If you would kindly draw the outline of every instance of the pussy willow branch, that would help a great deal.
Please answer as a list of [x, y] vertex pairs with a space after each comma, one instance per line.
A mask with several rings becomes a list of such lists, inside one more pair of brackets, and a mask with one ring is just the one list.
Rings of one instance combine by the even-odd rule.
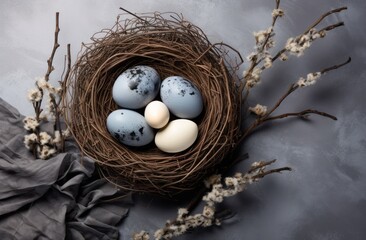
[[[58, 41], [58, 34], [60, 30], [59, 27], [59, 14], [57, 11], [56, 16], [56, 27], [54, 36], [55, 36], [54, 44], [52, 52], [50, 57], [47, 61], [48, 65], [48, 67], [47, 71], [45, 75], [45, 80], [48, 81], [50, 73], [54, 70], [52, 64], [54, 56], [56, 51], [59, 46]], [[35, 102], [34, 101], [33, 106], [35, 113], [35, 117], [37, 122], [41, 122], [41, 120], [40, 116], [43, 110], [41, 107], [42, 105], [42, 100], [44, 95], [44, 91], [37, 84], [37, 87], [41, 93], [42, 97], [41, 97], [40, 101]], [[37, 136], [38, 142], [40, 142], [40, 130], [38, 125], [35, 130], [34, 132]], [[33, 149], [32, 150], [33, 154], [37, 159], [37, 145], [33, 145]], [[42, 147], [40, 144], [40, 148], [42, 151]]]
[[[277, 160], [273, 160], [269, 161], [263, 161], [259, 162], [251, 167], [246, 173], [242, 173], [253, 181], [246, 181], [243, 183], [241, 183], [242, 190], [236, 190], [236, 192], [228, 195], [221, 193], [223, 198], [233, 196], [244, 190], [248, 185], [261, 179], [268, 175], [276, 173], [281, 173], [285, 171], [289, 171], [293, 170], [289, 167], [276, 168], [267, 170], [265, 168], [272, 164]], [[196, 228], [200, 228], [207, 227], [215, 225], [216, 219], [220, 222], [226, 219], [233, 217], [235, 213], [229, 209], [226, 209], [219, 211], [216, 210], [216, 205], [219, 204], [219, 201], [212, 200], [206, 199], [206, 200], [201, 197], [201, 202], [203, 201], [205, 203], [205, 207], [210, 206], [215, 209], [214, 215], [208, 218], [212, 220], [210, 225], [204, 225], [204, 223], [188, 227], [184, 231], [179, 233], [179, 235], [183, 234], [189, 230]], [[186, 224], [186, 217], [189, 217], [191, 209], [185, 209], [188, 210], [184, 215], [184, 220], [178, 218], [178, 217], [174, 220], [168, 221], [164, 228], [157, 230], [160, 232], [160, 236], [154, 239], [169, 239], [173, 238], [178, 235], [174, 235], [174, 231], [172, 227], [178, 227]], [[212, 189], [206, 192], [214, 191], [213, 185], [222, 184], [223, 179], [219, 177], [218, 182], [212, 183]], [[141, 234], [139, 238], [135, 237], [132, 239], [150, 239], [148, 238], [144, 238]], [[223, 190], [228, 189], [231, 187], [226, 185]], [[144, 233], [148, 235], [145, 231]]]
[[[257, 56], [258, 55], [254, 56], [251, 62], [251, 64], [244, 77], [244, 79], [251, 74], [255, 67], [259, 64], [261, 60], [258, 61]], [[268, 34], [263, 44], [258, 52], [263, 52], [264, 49], [268, 42], [271, 37], [271, 34]], [[273, 29], [275, 25], [279, 16], [278, 15], [274, 15], [272, 18], [272, 22], [271, 26]], [[244, 89], [245, 85], [243, 81], [239, 87], [239, 92], [242, 93]], [[276, 0], [276, 5], [275, 9], [279, 9], [280, 5], [280, 0]], [[244, 102], [247, 98], [249, 94], [249, 89], [247, 89], [245, 93], [244, 100]]]
[[[348, 9], [347, 7], [341, 7], [327, 12], [325, 13], [318, 19], [306, 29], [302, 35], [304, 35], [306, 34], [312, 29], [321, 23], [327, 16], [337, 13], [341, 12]], [[344, 26], [344, 22], [338, 22], [340, 23], [333, 24], [326, 27], [318, 31], [318, 32], [325, 31], [330, 31], [338, 27], [343, 26]], [[284, 48], [280, 50], [272, 59], [273, 62], [279, 58], [282, 54], [286, 52], [286, 49]]]
[[[326, 117], [334, 120], [338, 120], [337, 119], [336, 117], [324, 112], [316, 111], [318, 110], [308, 109], [300, 112], [294, 113], [287, 113], [275, 116], [270, 116], [282, 103], [288, 96], [299, 88], [299, 87], [296, 83], [292, 83], [294, 84], [291, 84], [287, 91], [280, 98], [272, 108], [263, 116], [256, 119], [244, 132], [239, 141], [240, 142], [242, 141], [249, 135], [258, 127], [264, 123], [273, 120], [282, 119], [284, 118], [293, 116], [302, 117], [306, 116], [310, 114], [314, 114]], [[351, 58], [349, 57], [345, 62], [328, 67], [320, 71], [321, 74], [324, 74], [333, 70], [335, 70], [346, 65], [351, 62]]]
[[[47, 61], [48, 66], [47, 71], [45, 75], [45, 79], [48, 83], [50, 75], [54, 69], [53, 62], [55, 55], [55, 54], [57, 50], [60, 45], [58, 42], [58, 36], [60, 31], [59, 22], [59, 12], [56, 12], [55, 32], [54, 35], [54, 43], [51, 54], [48, 60]], [[63, 139], [61, 130], [60, 115], [59, 107], [60, 99], [58, 103], [56, 102], [56, 98], [54, 94], [50, 94], [49, 96], [51, 100], [51, 104], [54, 106], [55, 112], [54, 133], [58, 130], [60, 133], [62, 139]]]
[[[318, 19], [307, 28], [302, 35], [299, 36], [305, 35], [313, 28], [319, 25], [327, 16], [347, 10], [347, 7], [342, 7], [327, 12], [325, 13]], [[261, 60], [258, 61], [257, 57], [256, 56], [252, 59], [250, 68], [249, 69], [244, 77], [244, 80], [251, 74], [255, 67], [259, 64]], [[344, 25], [343, 21], [326, 27], [318, 31], [318, 32], [325, 31], [330, 31], [334, 29]], [[272, 62], [276, 61], [282, 54], [286, 52], [286, 48], [284, 48], [276, 53], [272, 59]], [[247, 98], [248, 98], [250, 90], [246, 88], [246, 90], [243, 98], [245, 102]], [[273, 19], [272, 26], [273, 28], [276, 22], [276, 20], [274, 16]], [[243, 92], [244, 88], [244, 85], [240, 85], [240, 92]], [[280, 3], [279, 1], [276, 1], [276, 7], [278, 8]], [[267, 35], [266, 42], [266, 44], [269, 39], [271, 35]], [[261, 68], [262, 71], [266, 69], [263, 65]]]
[[[207, 190], [207, 187], [204, 185], [202, 185], [197, 191], [194, 198], [190, 201], [187, 207], [186, 206], [188, 213], [189, 213], [195, 209], [199, 204], [202, 200], [202, 197], [206, 194]], [[229, 164], [226, 163], [226, 160], [222, 167], [220, 167], [218, 168], [222, 170], [218, 173], [223, 175], [234, 166], [240, 162], [248, 158], [249, 158], [248, 152], [244, 154], [237, 157], [233, 160], [229, 162]], [[270, 164], [274, 162], [276, 160], [269, 162], [268, 163]], [[250, 172], [252, 171], [252, 167], [249, 171]]]

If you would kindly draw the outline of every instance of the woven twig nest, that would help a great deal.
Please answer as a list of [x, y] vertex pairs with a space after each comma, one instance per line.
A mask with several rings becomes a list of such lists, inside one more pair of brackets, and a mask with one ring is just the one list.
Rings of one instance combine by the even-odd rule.
[[[67, 82], [69, 96], [65, 101], [68, 111], [65, 115], [66, 120], [82, 152], [96, 161], [101, 167], [104, 176], [114, 183], [123, 188], [135, 191], [152, 192], [163, 194], [173, 194], [194, 188], [208, 174], [213, 172], [216, 168], [234, 148], [238, 140], [240, 107], [238, 83], [232, 68], [226, 61], [228, 46], [223, 44], [211, 44], [201, 29], [184, 20], [180, 15], [169, 13], [167, 18], [163, 14], [154, 13], [140, 15], [124, 21], [118, 21], [112, 29], [104, 30], [93, 37], [91, 43], [84, 46]], [[136, 65], [147, 65], [155, 68], [163, 79], [168, 76], [179, 75], [191, 80], [201, 91], [204, 103], [204, 111], [199, 118], [195, 120], [199, 128], [198, 138], [192, 147], [182, 152], [175, 154], [164, 153], [152, 144], [142, 148], [133, 148], [122, 145], [110, 135], [106, 127], [106, 119], [109, 113], [119, 108], [112, 98], [112, 87], [117, 77], [125, 70]]]

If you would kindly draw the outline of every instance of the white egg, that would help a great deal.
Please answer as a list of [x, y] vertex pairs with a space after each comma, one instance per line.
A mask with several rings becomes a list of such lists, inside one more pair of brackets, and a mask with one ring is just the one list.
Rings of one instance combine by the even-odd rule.
[[172, 121], [165, 126], [167, 127], [161, 128], [155, 136], [155, 143], [158, 148], [163, 151], [169, 153], [175, 153], [183, 151], [190, 147], [194, 143], [197, 138], [198, 134], [198, 127], [196, 123], [190, 120], [184, 119], [179, 119]]
[[169, 111], [166, 105], [160, 101], [152, 101], [146, 106], [144, 114], [146, 121], [151, 127], [158, 129], [164, 127], [169, 121], [170, 116]]

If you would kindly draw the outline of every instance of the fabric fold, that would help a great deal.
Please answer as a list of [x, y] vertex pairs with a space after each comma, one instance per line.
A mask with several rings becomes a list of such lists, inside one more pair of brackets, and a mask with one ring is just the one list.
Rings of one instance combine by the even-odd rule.
[[96, 239], [118, 239], [118, 230], [117, 225], [128, 213], [128, 208], [132, 202], [130, 193], [121, 191], [104, 179], [98, 177], [95, 170], [96, 166], [92, 160], [79, 154], [76, 144], [72, 142], [66, 143], [67, 153], [59, 154], [47, 160], [34, 159], [31, 153], [24, 147], [23, 139], [26, 132], [23, 128], [22, 120], [23, 116], [14, 108], [0, 98], [0, 238], [5, 240], [10, 239], [50, 239], [54, 240], [61, 239], [83, 240]]

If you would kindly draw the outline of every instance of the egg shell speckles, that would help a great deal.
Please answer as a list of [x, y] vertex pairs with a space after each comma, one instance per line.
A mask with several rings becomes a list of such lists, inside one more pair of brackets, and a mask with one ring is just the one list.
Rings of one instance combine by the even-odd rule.
[[116, 110], [109, 114], [106, 124], [107, 124], [107, 128], [111, 135], [115, 138], [121, 143], [130, 146], [143, 146], [148, 144], [153, 141], [154, 137], [154, 133], [153, 129], [149, 126], [142, 115], [134, 111], [125, 109]]
[[124, 71], [116, 80], [113, 86], [112, 95], [114, 100], [120, 107], [132, 109], [137, 109], [141, 108], [145, 106], [156, 97], [159, 92], [160, 84], [161, 82], [160, 77], [156, 70], [151, 67], [147, 66], [135, 66]]
[[170, 111], [176, 116], [180, 118], [191, 119], [197, 117], [202, 112], [203, 108], [203, 103], [202, 96], [200, 92], [196, 86], [191, 82], [183, 77], [177, 76], [172, 76], [163, 80], [160, 89], [160, 95], [163, 103], [166, 104]]

